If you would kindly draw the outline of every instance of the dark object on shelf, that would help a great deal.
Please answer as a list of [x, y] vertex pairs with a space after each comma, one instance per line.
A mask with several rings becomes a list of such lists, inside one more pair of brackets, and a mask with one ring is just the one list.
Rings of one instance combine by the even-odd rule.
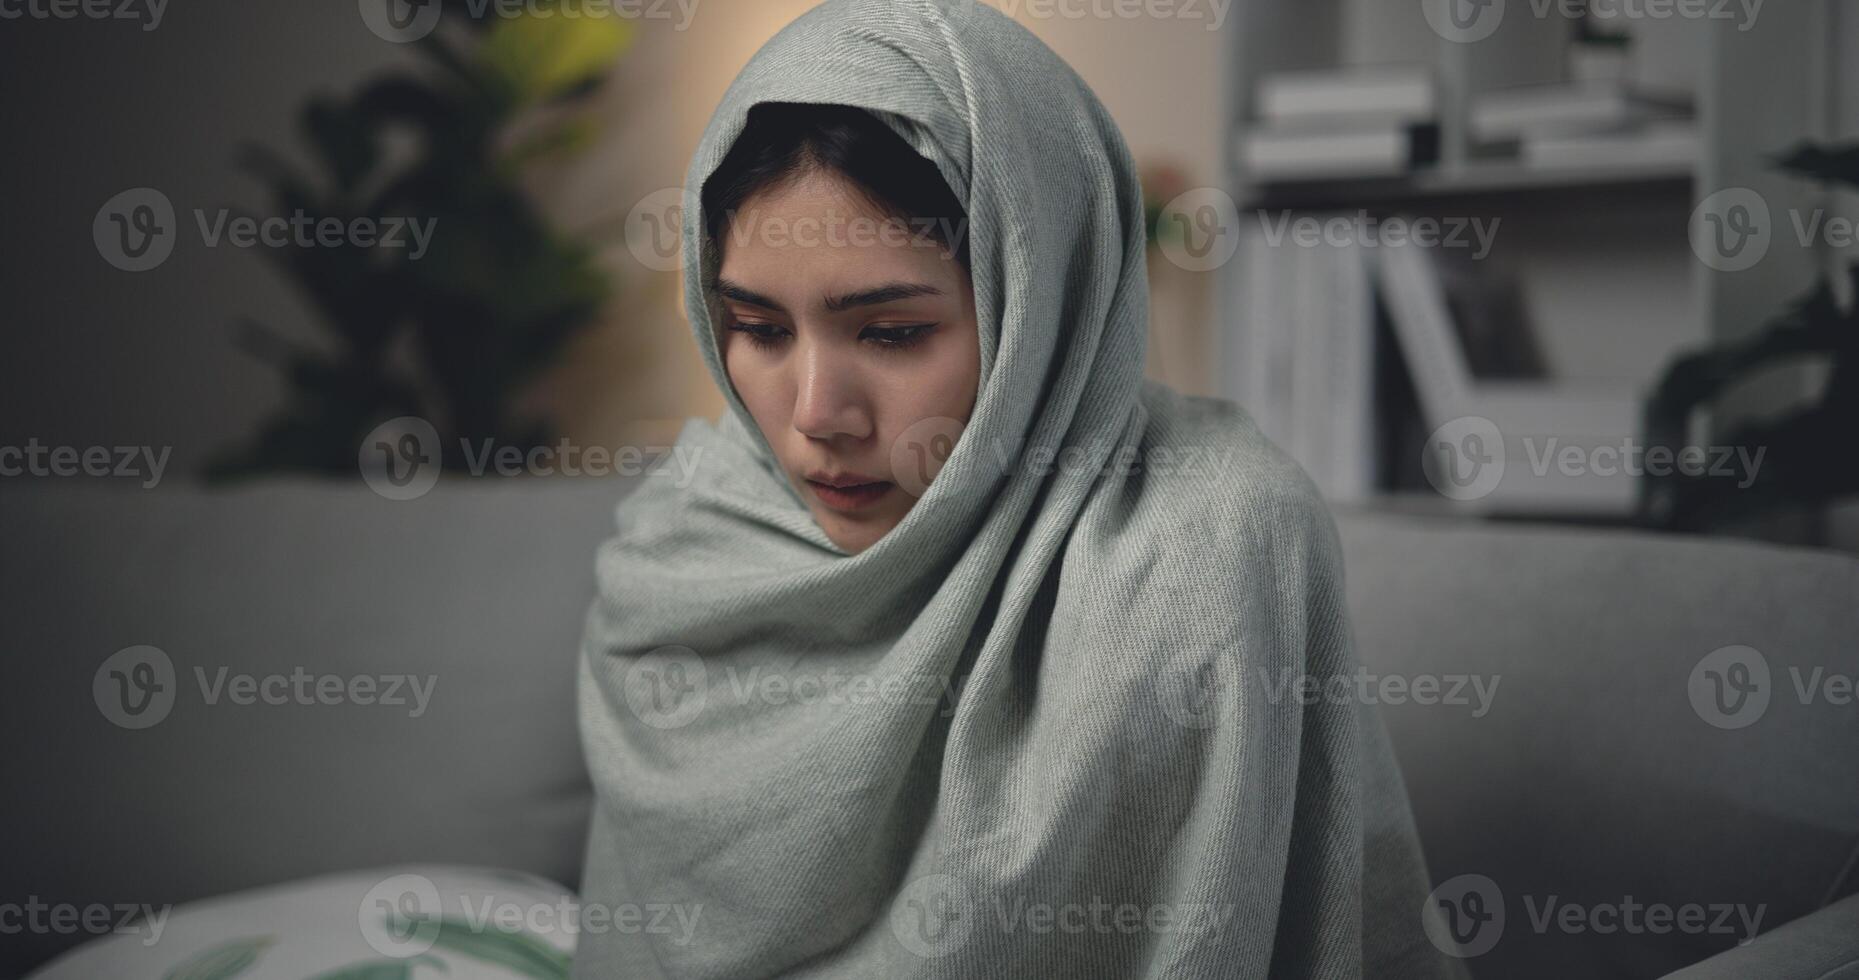
[[[1816, 360], [1831, 365], [1827, 385], [1817, 400], [1779, 416], [1748, 422], [1712, 440], [1719, 444], [1766, 451], [1748, 486], [1739, 488], [1740, 481], [1674, 472], [1640, 480], [1639, 520], [1644, 524], [1678, 530], [1696, 530], [1794, 512], [1821, 510], [1838, 498], [1859, 494], [1859, 455], [1851, 450], [1859, 423], [1859, 305], [1843, 308], [1832, 277], [1823, 277], [1814, 290], [1755, 336], [1681, 356], [1668, 368], [1645, 410], [1647, 447], [1665, 447], [1674, 452], [1686, 444], [1686, 427], [1693, 409], [1709, 404], [1734, 383], [1785, 360]], [[1804, 144], [1777, 163], [1781, 170], [1827, 183], [1859, 187], [1859, 143], [1831, 149]], [[1859, 265], [1847, 269], [1853, 296], [1859, 296]]]
[[[437, 428], [446, 470], [462, 465], [462, 440], [526, 448], [547, 443], [549, 426], [514, 407], [521, 386], [552, 361], [569, 337], [592, 321], [611, 291], [589, 245], [558, 233], [521, 192], [520, 169], [534, 159], [582, 147], [592, 134], [590, 121], [574, 111], [632, 39], [635, 27], [624, 19], [529, 15], [467, 21], [472, 30], [454, 45], [443, 25], [414, 45], [431, 64], [424, 73], [397, 72], [375, 79], [352, 98], [312, 97], [299, 119], [319, 174], [306, 174], [270, 148], [248, 147], [241, 163], [271, 186], [276, 214], [351, 220], [400, 216], [431, 223], [429, 248], [415, 260], [410, 249], [303, 243], [267, 251], [307, 299], [328, 333], [328, 342], [302, 346], [251, 320], [241, 322], [240, 345], [278, 368], [287, 386], [286, 404], [246, 444], [216, 457], [206, 470], [208, 480], [225, 480], [277, 471], [356, 472], [361, 444], [372, 427], [397, 416], [419, 416]], [[513, 122], [536, 123], [535, 135], [514, 139]]]

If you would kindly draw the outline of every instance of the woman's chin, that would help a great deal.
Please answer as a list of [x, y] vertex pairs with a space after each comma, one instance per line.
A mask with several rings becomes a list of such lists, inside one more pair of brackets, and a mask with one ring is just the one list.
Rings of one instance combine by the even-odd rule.
[[829, 539], [848, 554], [857, 554], [873, 545], [900, 522], [897, 515], [881, 514], [850, 516], [816, 506], [813, 509], [814, 515]]

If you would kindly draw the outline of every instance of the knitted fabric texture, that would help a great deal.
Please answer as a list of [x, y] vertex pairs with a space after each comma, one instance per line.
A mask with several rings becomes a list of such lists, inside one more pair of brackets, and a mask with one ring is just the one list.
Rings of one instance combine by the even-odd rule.
[[[588, 909], [573, 966], [577, 978], [918, 977], [1433, 977], [1457, 975], [1422, 931], [1427, 882], [1404, 791], [1378, 717], [1352, 699], [1306, 693], [1355, 671], [1334, 527], [1307, 478], [1230, 402], [1184, 397], [1143, 377], [1148, 324], [1143, 200], [1128, 148], [1104, 108], [1072, 69], [1019, 24], [973, 0], [828, 0], [788, 25], [753, 57], [716, 108], [689, 169], [683, 222], [686, 305], [698, 345], [729, 406], [715, 424], [690, 419], [677, 441], [689, 478], [650, 474], [617, 507], [617, 533], [601, 547], [579, 674], [579, 725], [596, 796], [581, 893]], [[899, 525], [856, 556], [832, 543], [790, 485], [723, 368], [710, 278], [718, 267], [695, 196], [761, 101], [847, 104], [868, 109], [936, 165], [965, 207], [982, 356], [976, 405], [944, 467]]]

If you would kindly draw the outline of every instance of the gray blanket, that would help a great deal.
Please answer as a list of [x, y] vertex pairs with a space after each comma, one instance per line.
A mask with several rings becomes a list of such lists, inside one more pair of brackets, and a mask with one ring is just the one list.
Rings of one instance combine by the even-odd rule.
[[695, 207], [684, 214], [686, 297], [696, 339], [730, 405], [716, 425], [692, 419], [678, 440], [694, 476], [648, 479], [618, 507], [617, 533], [598, 553], [599, 597], [589, 614], [580, 681], [580, 727], [597, 798], [582, 888], [588, 908], [575, 960], [575, 977], [1437, 977], [1457, 974], [1422, 931], [1427, 882], [1402, 785], [1378, 718], [1346, 693], [1354, 663], [1334, 527], [1307, 479], [1232, 403], [1186, 397], [1143, 379], [1148, 324], [1142, 198], [1129, 151], [1103, 107], [1071, 69], [1022, 26], [972, 0], [829, 0], [786, 27], [752, 59], [718, 106], [690, 166], [686, 188], [697, 191], [760, 101], [844, 103], [870, 109], [936, 164], [967, 208], [983, 369], [975, 411], [943, 468], [902, 523], [869, 549], [850, 556], [827, 538], [785, 478], [723, 369], [705, 277], [717, 268]]

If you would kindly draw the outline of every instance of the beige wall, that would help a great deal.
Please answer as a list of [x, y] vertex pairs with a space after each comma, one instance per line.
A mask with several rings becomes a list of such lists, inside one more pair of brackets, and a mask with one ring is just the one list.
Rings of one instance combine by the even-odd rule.
[[[537, 174], [536, 189], [567, 228], [609, 229], [608, 262], [620, 285], [620, 296], [604, 323], [584, 336], [538, 392], [538, 401], [555, 413], [569, 438], [592, 441], [669, 439], [684, 416], [715, 417], [724, 401], [704, 368], [681, 311], [678, 275], [644, 269], [612, 231], [644, 194], [679, 185], [709, 115], [738, 71], [767, 39], [812, 4], [811, 0], [700, 0], [688, 29], [679, 32], [670, 21], [643, 21], [638, 40], [601, 98], [607, 128], [599, 147], [563, 170]], [[1221, 30], [1207, 30], [1207, 20], [1168, 19], [1035, 18], [1034, 7], [1016, 4], [1018, 18], [1068, 61], [1094, 89], [1117, 121], [1140, 164], [1170, 162], [1195, 186], [1216, 181], [1220, 170], [1220, 48], [1237, 10]], [[1183, 271], [1152, 259], [1152, 338], [1149, 373], [1188, 391], [1207, 392], [1210, 382], [1202, 372], [1209, 320], [1210, 276]]]

